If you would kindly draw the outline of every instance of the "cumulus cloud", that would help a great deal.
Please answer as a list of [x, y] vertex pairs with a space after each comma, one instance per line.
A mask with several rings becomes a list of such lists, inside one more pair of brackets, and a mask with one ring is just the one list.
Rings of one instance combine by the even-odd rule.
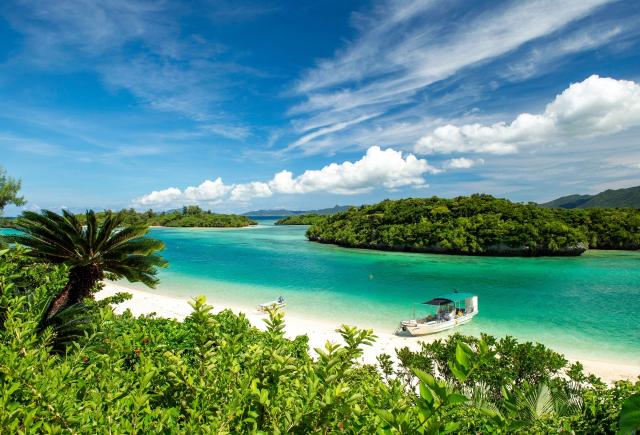
[[230, 187], [225, 185], [220, 177], [213, 181], [207, 179], [197, 187], [188, 187], [183, 194], [184, 198], [188, 200], [201, 201], [214, 201], [222, 198], [230, 189]]
[[457, 158], [451, 159], [445, 162], [445, 168], [456, 169], [468, 169], [474, 166], [479, 165], [484, 165], [484, 159], [470, 159], [463, 157]]
[[519, 115], [509, 124], [501, 122], [492, 125], [472, 124], [457, 126], [450, 124], [438, 127], [431, 133], [421, 138], [415, 145], [415, 152], [423, 154], [466, 152], [500, 154], [515, 153], [521, 145], [547, 142], [562, 143], [574, 138], [592, 137], [613, 134], [632, 127], [640, 125], [640, 85], [632, 81], [601, 77], [593, 75], [584, 81], [572, 84], [547, 105], [543, 113], [537, 114], [523, 113]]
[[136, 200], [136, 204], [144, 206], [166, 204], [171, 203], [175, 201], [181, 197], [182, 193], [178, 188], [172, 187], [166, 189], [152, 192]]
[[226, 185], [219, 176], [215, 181], [207, 180], [195, 187], [188, 187], [183, 191], [173, 187], [148, 194], [134, 200], [134, 204], [141, 206], [207, 202], [214, 203], [226, 200], [234, 202], [247, 202], [255, 198], [263, 198], [278, 194], [300, 194], [316, 192], [326, 192], [345, 195], [367, 192], [377, 188], [394, 189], [407, 186], [420, 187], [426, 186], [424, 175], [428, 173], [434, 174], [440, 171], [433, 167], [424, 159], [418, 159], [412, 154], [403, 155], [403, 153], [390, 148], [384, 150], [377, 146], [369, 148], [362, 158], [354, 162], [332, 163], [318, 170], [307, 170], [298, 176], [287, 170], [279, 172], [268, 182], [256, 181]]
[[383, 150], [377, 145], [369, 148], [364, 156], [356, 162], [344, 162], [340, 164], [333, 163], [318, 170], [308, 170], [294, 179], [289, 171], [283, 171], [275, 176], [273, 182], [273, 188], [282, 193], [305, 193], [319, 191], [341, 194], [349, 194], [365, 192], [380, 186], [390, 189], [406, 186], [420, 186], [426, 183], [423, 177], [424, 173], [434, 173], [438, 171], [427, 163], [425, 159], [417, 159], [412, 153], [404, 157], [401, 152], [390, 148]]
[[232, 201], [243, 202], [247, 202], [254, 198], [259, 198], [270, 197], [273, 193], [269, 185], [263, 182], [250, 182], [252, 183], [237, 184], [231, 189], [230, 198]]

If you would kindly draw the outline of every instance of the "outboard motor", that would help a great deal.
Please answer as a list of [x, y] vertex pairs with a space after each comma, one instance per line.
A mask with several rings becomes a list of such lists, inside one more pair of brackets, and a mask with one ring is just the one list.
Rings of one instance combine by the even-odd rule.
[[478, 298], [477, 296], [473, 296], [465, 299], [465, 302], [466, 314], [474, 313], [478, 312]]

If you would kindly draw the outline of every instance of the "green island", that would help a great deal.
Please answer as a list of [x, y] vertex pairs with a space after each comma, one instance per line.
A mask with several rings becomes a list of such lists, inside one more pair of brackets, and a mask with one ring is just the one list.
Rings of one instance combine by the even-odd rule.
[[309, 240], [349, 247], [401, 251], [470, 255], [533, 256], [565, 256], [580, 255], [587, 249], [611, 249], [634, 250], [640, 249], [640, 209], [565, 209], [543, 208], [533, 203], [523, 204], [480, 194], [470, 196], [447, 199], [435, 197], [386, 200], [374, 205], [361, 206], [328, 217], [313, 224], [306, 233]]
[[[245, 216], [233, 214], [219, 214], [204, 210], [197, 206], [186, 206], [179, 210], [164, 212], [154, 212], [152, 209], [144, 212], [138, 212], [133, 209], [126, 209], [116, 212], [123, 216], [123, 222], [130, 224], [145, 224], [150, 226], [175, 227], [222, 228], [228, 227], [232, 228], [256, 225], [256, 222]], [[99, 222], [105, 221], [104, 220], [109, 211], [95, 213]], [[83, 220], [83, 215], [78, 215], [79, 219]]]
[[279, 225], [313, 225], [319, 223], [327, 217], [315, 214], [304, 214], [302, 215], [298, 215], [288, 216], [280, 219], [274, 224]]
[[[179, 210], [160, 212], [156, 212], [149, 210], [143, 212], [139, 212], [133, 209], [125, 209], [115, 212], [108, 210], [95, 213], [98, 222], [102, 223], [109, 214], [118, 214], [122, 216], [124, 223], [132, 225], [135, 224], [141, 224], [158, 227], [179, 227], [202, 228], [239, 228], [258, 224], [249, 217], [235, 214], [222, 214], [206, 211], [197, 206], [186, 206]], [[4, 218], [0, 217], [0, 228], [17, 228], [18, 218]], [[84, 214], [78, 214], [77, 216], [80, 221], [84, 223]]]

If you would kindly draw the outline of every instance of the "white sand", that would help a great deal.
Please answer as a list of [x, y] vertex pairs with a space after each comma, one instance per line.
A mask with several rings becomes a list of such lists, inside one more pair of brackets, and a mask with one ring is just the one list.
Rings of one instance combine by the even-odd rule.
[[[186, 298], [182, 298], [155, 294], [149, 291], [143, 291], [108, 282], [102, 291], [97, 294], [97, 299], [108, 297], [120, 292], [126, 292], [132, 295], [131, 299], [117, 305], [116, 312], [122, 312], [128, 309], [136, 316], [144, 314], [155, 313], [160, 317], [174, 318], [182, 321], [192, 310]], [[343, 344], [341, 336], [335, 331], [340, 325], [285, 314], [286, 336], [290, 338], [306, 334], [309, 338], [309, 345], [311, 349], [324, 346], [327, 341]], [[365, 347], [362, 362], [375, 364], [377, 355], [386, 353], [395, 358], [395, 349], [405, 347], [415, 351], [419, 350], [421, 342], [434, 341], [431, 337], [401, 337], [387, 332], [375, 331], [377, 338], [373, 345]], [[633, 380], [640, 376], [640, 366], [614, 363], [605, 361], [587, 360], [581, 358], [580, 362], [584, 365], [585, 372], [594, 374], [609, 382], [621, 379], [628, 379]], [[264, 321], [268, 316], [259, 312], [254, 308], [218, 304], [214, 301], [208, 300], [209, 304], [213, 305], [215, 313], [228, 308], [236, 313], [244, 313], [251, 324], [260, 329], [265, 329]], [[570, 357], [566, 356], [571, 361], [575, 360]]]

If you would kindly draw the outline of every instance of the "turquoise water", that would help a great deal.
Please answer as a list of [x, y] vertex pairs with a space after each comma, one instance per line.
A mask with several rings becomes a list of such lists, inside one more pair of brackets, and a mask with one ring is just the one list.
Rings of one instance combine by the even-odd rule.
[[576, 357], [640, 364], [640, 252], [591, 251], [579, 257], [557, 258], [494, 258], [395, 253], [347, 249], [309, 242], [304, 238], [305, 226], [274, 226], [272, 221], [262, 221], [258, 227], [239, 229], [185, 229], [153, 228], [151, 234], [167, 243], [163, 255], [170, 261], [170, 267], [160, 273], [161, 283], [156, 292], [187, 297], [204, 294], [213, 302], [234, 304], [254, 309], [257, 304], [283, 295], [287, 300], [287, 313], [393, 332], [401, 319], [411, 317], [413, 304], [455, 289], [478, 293], [480, 313], [472, 322], [455, 330], [468, 334], [478, 334], [482, 331], [499, 336], [512, 335], [521, 339], [538, 341]]

